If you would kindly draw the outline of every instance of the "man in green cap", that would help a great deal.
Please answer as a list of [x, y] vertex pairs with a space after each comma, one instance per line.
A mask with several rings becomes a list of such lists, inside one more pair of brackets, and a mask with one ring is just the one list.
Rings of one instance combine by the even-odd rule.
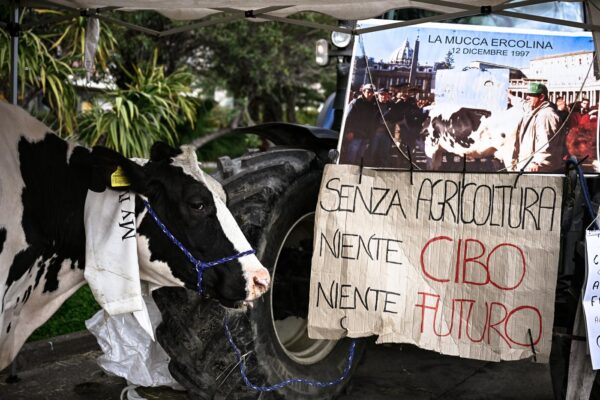
[[526, 100], [531, 109], [523, 117], [517, 128], [515, 146], [513, 157], [513, 171], [519, 171], [523, 169], [528, 172], [555, 172], [561, 169], [564, 143], [564, 139], [558, 135], [559, 123], [560, 118], [554, 107], [548, 100], [548, 89], [544, 84], [531, 82], [526, 96]]

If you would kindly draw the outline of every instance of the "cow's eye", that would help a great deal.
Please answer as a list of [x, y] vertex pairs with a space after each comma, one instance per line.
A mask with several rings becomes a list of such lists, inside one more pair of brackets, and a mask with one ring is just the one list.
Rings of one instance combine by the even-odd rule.
[[200, 210], [204, 209], [204, 204], [201, 202], [189, 202], [188, 204], [190, 208], [196, 211], [200, 211]]

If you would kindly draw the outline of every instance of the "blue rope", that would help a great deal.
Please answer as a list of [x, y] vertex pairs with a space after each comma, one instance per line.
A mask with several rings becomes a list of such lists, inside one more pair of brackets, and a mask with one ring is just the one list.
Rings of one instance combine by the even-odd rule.
[[300, 378], [291, 378], [270, 386], [258, 386], [253, 384], [248, 377], [245, 363], [242, 359], [241, 352], [234, 342], [228, 324], [228, 320], [225, 316], [224, 323], [225, 333], [230, 344], [235, 353], [240, 369], [240, 373], [247, 387], [260, 392], [269, 392], [279, 390], [286, 386], [296, 383], [304, 384], [315, 387], [324, 388], [336, 385], [347, 379], [349, 375], [352, 366], [355, 353], [356, 344], [356, 340], [352, 340], [349, 349], [347, 359], [347, 363], [340, 377], [331, 381], [325, 382]]
[[185, 255], [188, 259], [195, 267], [197, 274], [197, 287], [196, 287], [198, 294], [202, 294], [202, 279], [204, 270], [218, 265], [223, 264], [242, 257], [255, 253], [255, 250], [251, 249], [231, 256], [229, 256], [213, 261], [206, 262], [196, 259], [174, 235], [167, 228], [158, 217], [156, 213], [146, 200], [142, 199], [147, 210], [162, 231]]
[[[291, 378], [270, 386], [259, 386], [252, 384], [247, 376], [246, 367], [240, 351], [234, 342], [227, 323], [227, 317], [224, 322], [225, 333], [230, 344], [236, 355], [240, 368], [240, 372], [246, 386], [256, 391], [267, 392], [278, 390], [288, 385], [295, 383], [303, 383], [307, 385], [322, 388], [336, 385], [348, 378], [353, 362], [355, 351], [356, 341], [352, 339], [348, 355], [347, 364], [341, 376], [334, 380], [326, 382], [299, 378]], [[147, 210], [162, 231], [186, 256], [191, 263], [195, 266], [197, 273], [197, 290], [198, 294], [202, 294], [202, 274], [205, 269], [219, 265], [255, 253], [253, 249], [213, 261], [205, 262], [196, 259], [174, 235], [167, 228], [158, 217], [154, 210], [146, 200], [142, 199]]]
[[567, 159], [567, 165], [574, 165], [578, 175], [580, 185], [582, 189], [582, 193], [584, 198], [587, 210], [595, 225], [598, 230], [600, 227], [596, 219], [597, 218], [593, 208], [589, 191], [586, 180], [585, 179], [583, 170], [582, 170], [578, 161], [573, 155]]

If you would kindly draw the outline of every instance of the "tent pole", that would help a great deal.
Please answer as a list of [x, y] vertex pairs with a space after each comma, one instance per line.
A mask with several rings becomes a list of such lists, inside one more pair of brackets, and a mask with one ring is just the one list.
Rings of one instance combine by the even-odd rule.
[[11, 104], [17, 105], [18, 101], [18, 52], [20, 28], [19, 25], [19, 13], [20, 11], [18, 3], [13, 3], [11, 8], [11, 18], [9, 27], [9, 31], [11, 36], [10, 71], [10, 100]]
[[562, 25], [585, 29], [595, 32], [600, 30], [600, 26], [594, 24], [574, 22], [565, 20], [534, 15], [508, 11], [492, 11], [492, 14], [502, 15], [504, 16], [529, 20], [532, 20], [552, 24]]

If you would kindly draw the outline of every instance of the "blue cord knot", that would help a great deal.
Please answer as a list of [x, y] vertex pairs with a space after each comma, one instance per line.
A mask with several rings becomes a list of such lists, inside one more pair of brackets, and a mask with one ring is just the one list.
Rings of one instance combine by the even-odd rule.
[[[224, 325], [226, 336], [237, 357], [240, 368], [240, 372], [246, 386], [256, 391], [267, 392], [278, 390], [288, 385], [295, 383], [300, 383], [321, 388], [337, 385], [348, 378], [353, 362], [355, 351], [356, 341], [352, 340], [348, 353], [347, 364], [344, 369], [341, 376], [336, 379], [326, 382], [300, 378], [291, 378], [270, 386], [258, 386], [251, 383], [247, 375], [245, 363], [243, 362], [241, 353], [234, 342], [227, 323], [227, 318], [225, 318]], [[188, 259], [195, 267], [197, 274], [197, 290], [198, 294], [202, 294], [202, 283], [204, 270], [251, 254], [255, 254], [255, 250], [251, 249], [240, 253], [213, 261], [206, 262], [196, 259], [185, 247], [180, 241], [175, 238], [167, 228], [160, 220], [155, 212], [147, 201], [142, 199], [148, 212], [166, 236], [185, 254]]]
[[329, 381], [319, 381], [310, 379], [298, 378], [290, 378], [269, 386], [259, 386], [252, 383], [247, 376], [247, 370], [241, 352], [234, 342], [228, 324], [227, 314], [224, 319], [224, 327], [226, 337], [236, 356], [242, 378], [247, 387], [260, 392], [269, 392], [279, 390], [291, 384], [298, 383], [320, 388], [324, 388], [340, 384], [340, 383], [348, 378], [350, 371], [352, 367], [355, 354], [356, 344], [356, 339], [352, 339], [348, 352], [346, 365], [341, 375], [336, 379]]
[[214, 261], [206, 262], [196, 259], [185, 247], [168, 229], [160, 220], [154, 210], [146, 200], [142, 199], [147, 210], [162, 231], [185, 255], [194, 266], [197, 273], [197, 283], [196, 287], [198, 294], [202, 294], [202, 285], [203, 273], [205, 269], [229, 262], [247, 255], [255, 254], [255, 250], [251, 249], [231, 256], [224, 257]]

